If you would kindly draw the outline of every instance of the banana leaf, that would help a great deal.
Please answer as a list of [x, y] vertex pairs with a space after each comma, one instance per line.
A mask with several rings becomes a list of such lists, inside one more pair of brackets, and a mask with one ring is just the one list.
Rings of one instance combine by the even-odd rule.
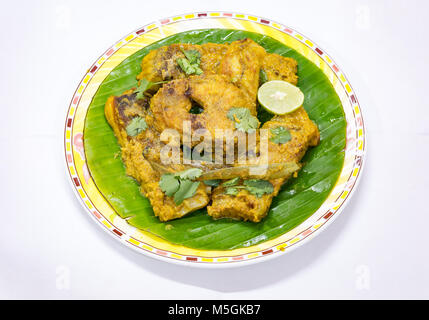
[[[338, 179], [344, 160], [344, 150], [346, 138], [346, 121], [341, 102], [329, 81], [320, 69], [293, 49], [268, 36], [245, 31], [222, 29], [204, 29], [185, 32], [173, 35], [146, 47], [127, 58], [108, 75], [99, 88], [88, 109], [84, 132], [84, 143], [89, 170], [99, 189], [119, 215], [135, 227], [150, 232], [171, 242], [193, 248], [211, 250], [225, 250], [251, 246], [276, 237], [292, 229], [304, 221], [318, 209], [327, 197]], [[282, 188], [281, 192], [274, 198], [267, 217], [259, 223], [246, 222], [229, 219], [213, 220], [204, 209], [194, 212], [183, 218], [163, 223], [155, 217], [149, 202], [139, 191], [139, 187], [135, 180], [126, 175], [124, 165], [120, 157], [115, 156], [120, 150], [118, 143], [104, 116], [104, 105], [109, 96], [119, 94], [137, 84], [136, 76], [140, 71], [140, 62], [147, 53], [161, 46], [176, 43], [189, 43], [200, 44], [209, 42], [222, 43], [238, 40], [247, 37], [253, 39], [269, 52], [291, 57], [298, 61], [299, 86], [305, 96], [304, 107], [313, 121], [318, 125], [322, 139], [318, 146], [309, 150], [303, 160], [304, 165], [297, 178], [289, 180]], [[258, 115], [261, 121], [267, 120], [270, 116], [262, 111]]]

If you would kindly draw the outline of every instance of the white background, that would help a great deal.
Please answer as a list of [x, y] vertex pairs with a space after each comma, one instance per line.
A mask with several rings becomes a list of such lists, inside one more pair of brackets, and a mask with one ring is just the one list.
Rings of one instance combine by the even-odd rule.
[[[429, 197], [428, 157], [429, 153], [428, 52], [428, 2], [422, 1], [256, 1], [178, 1], [2, 1], [0, 12], [0, 86], [1, 100], [0, 133], [1, 222], [0, 239], [0, 298], [62, 298], [221, 299], [333, 298], [356, 299], [393, 298], [429, 298], [429, 210], [427, 205]], [[218, 10], [243, 12], [273, 19], [296, 29], [317, 43], [333, 57], [348, 77], [356, 92], [363, 111], [368, 141], [365, 168], [360, 184], [348, 206], [330, 227], [310, 242], [290, 253], [270, 261], [237, 269], [207, 270], [172, 265], [143, 256], [127, 248], [101, 230], [81, 207], [67, 180], [62, 150], [63, 128], [67, 107], [75, 89], [87, 69], [108, 47], [128, 33], [156, 19], [199, 10]], [[58, 286], [62, 276], [69, 274], [69, 287]]]

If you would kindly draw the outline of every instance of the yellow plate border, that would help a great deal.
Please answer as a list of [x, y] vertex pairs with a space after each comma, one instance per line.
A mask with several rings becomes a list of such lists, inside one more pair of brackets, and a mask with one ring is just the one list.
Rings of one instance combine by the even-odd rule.
[[[196, 12], [162, 19], [146, 25], [127, 35], [107, 50], [89, 69], [76, 89], [68, 109], [64, 131], [64, 151], [67, 170], [75, 193], [90, 216], [96, 220], [103, 229], [128, 246], [144, 254], [167, 261], [196, 266], [229, 266], [266, 260], [292, 250], [316, 235], [337, 217], [351, 196], [361, 174], [366, 143], [364, 123], [360, 106], [352, 87], [344, 74], [332, 58], [313, 41], [291, 28], [271, 20], [252, 15], [229, 12]], [[274, 239], [249, 247], [231, 250], [219, 251], [193, 249], [170, 243], [158, 237], [130, 226], [124, 219], [120, 218], [97, 188], [87, 168], [83, 143], [83, 131], [86, 113], [93, 96], [104, 79], [115, 67], [130, 55], [152, 43], [179, 32], [206, 28], [227, 28], [258, 32], [272, 37], [291, 47], [310, 60], [323, 71], [330, 81], [341, 100], [347, 121], [347, 138], [344, 165], [338, 180], [331, 193], [319, 209], [304, 222], [292, 230]]]

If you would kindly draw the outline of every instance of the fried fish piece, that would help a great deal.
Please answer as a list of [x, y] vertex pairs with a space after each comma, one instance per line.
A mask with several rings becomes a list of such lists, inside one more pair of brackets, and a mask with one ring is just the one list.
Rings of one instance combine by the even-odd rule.
[[320, 134], [317, 126], [309, 117], [307, 113], [303, 107], [301, 107], [296, 110], [288, 114], [275, 116], [264, 124], [262, 128], [267, 129], [273, 129], [278, 127], [282, 127], [289, 130], [292, 138], [288, 142], [281, 144], [274, 143], [270, 140], [268, 145], [269, 163], [281, 163], [291, 161], [300, 161], [309, 147], [318, 145], [320, 138]]
[[[309, 118], [303, 107], [289, 114], [274, 117], [262, 126], [263, 129], [270, 129], [282, 126], [290, 131], [292, 139], [286, 143], [282, 144], [273, 143], [270, 139], [268, 143], [268, 163], [285, 163], [291, 161], [299, 162], [304, 155], [308, 147], [315, 146], [319, 143], [320, 135], [317, 126]], [[288, 177], [270, 180], [275, 190], [270, 194], [266, 194], [259, 198], [245, 190], [242, 190], [235, 196], [225, 194], [225, 189], [221, 186], [214, 189], [212, 196], [212, 204], [207, 207], [208, 214], [216, 219], [228, 217], [258, 222], [266, 216], [272, 201], [273, 197], [277, 195], [282, 185], [290, 177]], [[266, 54], [262, 62], [261, 67], [265, 72], [269, 81], [274, 80], [280, 80], [287, 81], [296, 86], [298, 81], [297, 70], [297, 61], [291, 58], [281, 56], [277, 54]]]
[[208, 214], [215, 219], [228, 218], [247, 221], [258, 222], [265, 217], [271, 204], [273, 197], [278, 194], [279, 191], [283, 182], [283, 179], [277, 179], [270, 181], [273, 184], [274, 192], [270, 194], [266, 194], [259, 198], [243, 189], [240, 190], [237, 195], [229, 195], [225, 193], [225, 188], [221, 186], [215, 188], [212, 194], [212, 204], [206, 207]]
[[224, 44], [208, 43], [200, 45], [188, 44], [175, 44], [164, 46], [150, 52], [143, 58], [141, 63], [142, 71], [137, 77], [138, 80], [145, 79], [154, 82], [176, 79], [185, 78], [186, 75], [177, 63], [177, 59], [186, 57], [182, 51], [189, 50], [197, 50], [201, 55], [201, 59], [200, 66], [205, 74], [223, 74], [231, 81], [244, 90], [251, 96], [256, 97], [256, 93], [258, 88], [259, 70], [262, 67], [270, 80], [284, 80], [296, 85], [298, 78], [296, 74], [297, 70], [297, 64], [296, 60], [276, 54], [266, 53], [262, 47], [250, 39], [243, 39]]
[[133, 140], [126, 147], [122, 147], [122, 156], [126, 169], [127, 175], [134, 177], [140, 184], [140, 190], [149, 200], [152, 206], [154, 213], [161, 221], [165, 221], [180, 218], [191, 212], [204, 207], [208, 204], [209, 198], [207, 193], [208, 189], [202, 182], [198, 187], [194, 196], [183, 201], [180, 205], [176, 205], [172, 197], [166, 196], [159, 186], [160, 173], [154, 170], [148, 161], [143, 157], [143, 150], [145, 146], [137, 141]]
[[[317, 126], [309, 118], [305, 110], [301, 107], [295, 111], [286, 115], [276, 116], [262, 126], [263, 129], [271, 129], [281, 126], [289, 130], [291, 136], [291, 140], [282, 144], [278, 144], [269, 140], [268, 145], [268, 158], [269, 163], [284, 163], [290, 161], [294, 161], [299, 162], [304, 155], [308, 147], [317, 145], [319, 141], [319, 132]], [[226, 217], [253, 221], [258, 222], [267, 215], [273, 197], [277, 195], [283, 183], [288, 177], [270, 180], [274, 188], [273, 193], [264, 195], [259, 198], [245, 190], [241, 190], [236, 196], [225, 194], [225, 188], [220, 186], [215, 189], [212, 195], [212, 204], [207, 207], [208, 214], [216, 219]]]
[[292, 58], [288, 57], [284, 57], [280, 55], [276, 54], [267, 54], [264, 58], [261, 66], [270, 81], [275, 80], [281, 80], [286, 81], [296, 86], [298, 82], [297, 69], [297, 61]]
[[173, 44], [168, 46], [164, 46], [152, 51], [143, 58], [141, 63], [142, 71], [137, 77], [138, 80], [145, 79], [154, 82], [185, 78], [186, 75], [177, 63], [177, 59], [186, 57], [182, 51], [191, 50], [196, 50], [201, 54], [200, 63], [200, 68], [203, 70], [204, 74], [217, 74], [220, 63], [228, 48], [228, 44], [220, 44], [208, 43], [203, 45], [185, 44]]
[[[153, 119], [148, 112], [149, 99], [146, 97], [137, 100], [134, 91], [130, 90], [118, 97], [113, 96], [108, 99], [105, 106], [105, 115], [116, 136], [121, 147], [122, 158], [126, 168], [127, 175], [135, 178], [140, 185], [140, 190], [149, 200], [152, 206], [154, 213], [162, 221], [166, 221], [182, 217], [188, 213], [204, 207], [208, 204], [209, 200], [207, 193], [208, 188], [201, 182], [194, 196], [183, 201], [180, 205], [176, 205], [171, 197], [166, 196], [162, 191], [159, 185], [160, 175], [158, 171], [154, 170], [150, 163], [145, 157], [149, 158], [153, 161], [159, 161], [159, 157], [163, 144], [159, 140], [159, 136], [153, 127]], [[129, 136], [125, 130], [130, 121], [137, 116], [145, 119], [147, 124], [147, 129], [134, 137]], [[183, 165], [178, 164], [174, 171], [180, 171], [184, 169]]]
[[[256, 115], [256, 108], [254, 103], [250, 102], [245, 94], [238, 88], [228, 81], [221, 75], [203, 75], [201, 76], [192, 76], [187, 78], [174, 80], [164, 85], [153, 97], [150, 104], [150, 108], [154, 117], [154, 125], [157, 131], [161, 132], [166, 129], [174, 129], [181, 134], [183, 134], [183, 124], [185, 120], [190, 122], [192, 131], [200, 129], [206, 129], [210, 132], [211, 137], [215, 137], [215, 129], [234, 129], [234, 122], [227, 118], [228, 111], [233, 107], [239, 106], [249, 109], [252, 115]], [[199, 114], [190, 113], [190, 110], [195, 102], [202, 107], [203, 112]]]
[[220, 64], [219, 73], [226, 76], [229, 80], [246, 94], [250, 102], [255, 103], [259, 84], [259, 71], [266, 54], [265, 49], [252, 40], [247, 38], [246, 39], [235, 41], [230, 44]]

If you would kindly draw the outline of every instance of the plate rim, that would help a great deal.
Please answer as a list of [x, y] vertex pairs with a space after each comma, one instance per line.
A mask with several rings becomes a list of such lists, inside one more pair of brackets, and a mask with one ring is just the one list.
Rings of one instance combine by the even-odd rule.
[[[345, 198], [338, 208], [333, 212], [330, 210], [323, 218], [330, 213], [329, 217], [325, 220], [321, 226], [291, 245], [287, 246], [287, 250], [271, 251], [277, 244], [270, 248], [270, 253], [256, 256], [256, 257], [238, 260], [229, 259], [228, 261], [218, 262], [213, 261], [209, 262], [194, 260], [181, 260], [165, 256], [152, 251], [148, 251], [127, 241], [127, 239], [116, 233], [104, 225], [87, 206], [77, 188], [77, 184], [73, 177], [68, 164], [70, 161], [67, 150], [67, 143], [70, 137], [67, 140], [67, 128], [70, 127], [70, 118], [69, 114], [79, 88], [85, 78], [96, 66], [97, 62], [110, 51], [118, 43], [119, 43], [131, 34], [135, 34], [139, 35], [139, 31], [144, 30], [149, 24], [137, 29], [123, 37], [113, 45], [108, 48], [92, 65], [85, 74], [75, 91], [68, 107], [64, 130], [64, 142], [65, 168], [74, 193], [86, 211], [102, 228], [106, 232], [130, 248], [147, 256], [163, 261], [175, 264], [195, 267], [214, 268], [226, 268], [243, 266], [270, 260], [292, 251], [311, 240], [318, 235], [330, 225], [335, 220], [348, 204], [351, 198], [358, 186], [364, 166], [367, 148], [366, 149], [367, 139], [363, 115], [358, 99], [347, 77], [330, 56], [329, 57], [321, 47], [311, 40], [294, 29], [272, 20], [264, 18], [259, 16], [233, 12], [213, 11], [186, 13], [157, 20], [151, 24], [158, 24], [162, 25], [172, 21], [176, 17], [193, 20], [198, 19], [228, 18], [233, 19], [245, 20], [269, 26], [275, 24], [285, 27], [289, 35], [296, 34], [304, 39], [297, 39], [302, 42], [307, 39], [318, 51], [310, 47], [310, 49], [318, 54], [324, 60], [321, 55], [325, 54], [331, 61], [332, 67], [326, 60], [325, 62], [330, 66], [334, 73], [340, 73], [345, 79], [345, 83], [349, 86], [350, 90], [347, 95], [349, 101], [353, 95], [354, 102], [350, 101], [352, 109], [354, 105], [358, 108], [361, 120], [362, 134], [362, 145], [358, 167], [359, 169], [352, 185], [348, 190]], [[346, 88], [342, 82], [342, 87]], [[235, 256], [226, 256], [232, 258]], [[335, 66], [335, 71], [332, 66]], [[226, 252], [229, 250], [222, 250]]]

